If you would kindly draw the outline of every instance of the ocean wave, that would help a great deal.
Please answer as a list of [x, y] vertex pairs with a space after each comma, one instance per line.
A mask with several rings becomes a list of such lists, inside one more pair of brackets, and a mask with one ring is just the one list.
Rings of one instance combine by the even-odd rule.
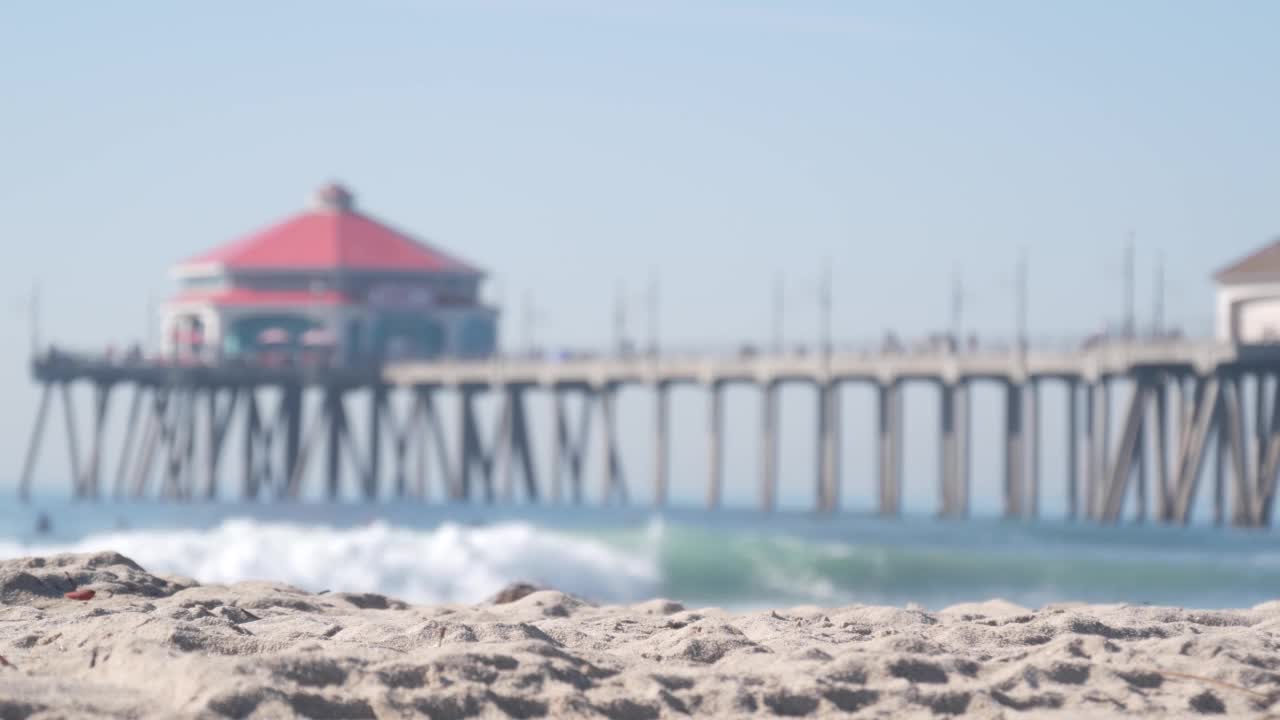
[[188, 576], [204, 583], [230, 583], [246, 580], [274, 580], [314, 591], [376, 591], [418, 603], [478, 602], [515, 580], [529, 581], [601, 601], [620, 602], [654, 595], [661, 582], [652, 553], [621, 550], [602, 542], [552, 531], [519, 521], [472, 527], [447, 522], [431, 530], [398, 528], [379, 522], [353, 529], [229, 519], [209, 530], [140, 530], [95, 534], [73, 543], [57, 545], [27, 545], [10, 542], [0, 543], [0, 557], [113, 550], [130, 557], [150, 571]]
[[320, 524], [298, 520], [235, 515], [202, 528], [101, 531], [66, 542], [0, 540], [0, 557], [103, 550], [120, 551], [152, 571], [188, 576], [206, 584], [272, 579], [312, 590], [379, 592], [416, 603], [480, 602], [514, 580], [530, 581], [599, 602], [626, 603], [662, 596], [688, 604], [738, 609], [807, 604], [834, 606], [857, 602], [893, 604], [916, 602], [928, 607], [999, 597], [1029, 605], [1062, 600], [1163, 603], [1207, 607], [1252, 605], [1280, 592], [1280, 571], [1270, 563], [1275, 554], [1264, 544], [1151, 548], [1141, 545], [1098, 550], [1096, 545], [1035, 537], [1016, 527], [997, 543], [960, 529], [925, 526], [924, 538], [913, 538], [896, 526], [860, 538], [806, 537], [802, 533], [742, 524], [728, 526], [641, 516], [614, 523], [568, 523], [552, 518], [489, 519], [482, 524], [459, 523], [456, 517], [425, 527], [379, 521]]

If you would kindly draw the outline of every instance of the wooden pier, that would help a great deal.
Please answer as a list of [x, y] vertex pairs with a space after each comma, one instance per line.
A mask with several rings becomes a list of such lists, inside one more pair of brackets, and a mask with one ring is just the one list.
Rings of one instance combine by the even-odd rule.
[[[425, 498], [429, 477], [438, 476], [450, 501], [511, 502], [519, 493], [526, 502], [583, 503], [586, 478], [599, 477], [604, 501], [616, 504], [634, 503], [617, 437], [618, 391], [628, 385], [653, 389], [653, 478], [644, 502], [665, 505], [670, 487], [670, 389], [679, 384], [706, 388], [709, 397], [706, 505], [721, 503], [724, 454], [724, 389], [731, 384], [750, 384], [761, 391], [758, 505], [766, 511], [775, 507], [779, 478], [779, 387], [800, 382], [816, 389], [814, 508], [822, 513], [837, 510], [842, 472], [839, 389], [854, 382], [875, 388], [878, 511], [890, 517], [902, 511], [904, 386], [921, 382], [939, 389], [938, 514], [958, 518], [970, 514], [971, 398], [974, 385], [992, 382], [1004, 392], [1004, 516], [1035, 517], [1040, 509], [1041, 394], [1050, 383], [1066, 387], [1067, 514], [1104, 523], [1148, 520], [1169, 524], [1188, 524], [1208, 458], [1214, 458], [1213, 517], [1220, 525], [1269, 526], [1280, 465], [1280, 347], [1168, 342], [1115, 344], [1064, 352], [831, 353], [820, 355], [722, 355], [405, 363], [364, 370], [266, 368], [246, 365], [184, 367], [59, 355], [34, 359], [33, 375], [43, 388], [20, 484], [21, 497], [28, 498], [51, 405], [63, 415], [75, 499], [158, 497], [194, 501], [218, 497], [231, 435], [240, 434], [237, 476], [245, 500], [294, 500], [303, 496], [309, 466], [322, 456], [323, 496], [338, 499], [348, 470], [364, 499], [385, 497], [387, 486], [397, 498]], [[539, 479], [526, 398], [534, 392], [551, 394], [553, 442], [546, 486]], [[112, 401], [127, 395], [122, 441], [107, 468], [105, 439]], [[87, 446], [78, 435], [79, 413], [69, 388], [76, 383], [93, 388]], [[457, 432], [447, 433], [439, 399], [448, 392], [458, 399]], [[476, 404], [487, 393], [500, 400], [495, 427], [485, 426]], [[349, 418], [352, 396], [369, 400], [364, 426], [358, 434]], [[1113, 418], [1111, 395], [1122, 387], [1129, 395], [1121, 413]], [[588, 471], [590, 439], [597, 438], [599, 475]], [[582, 409], [574, 417], [568, 406], [575, 397]]]

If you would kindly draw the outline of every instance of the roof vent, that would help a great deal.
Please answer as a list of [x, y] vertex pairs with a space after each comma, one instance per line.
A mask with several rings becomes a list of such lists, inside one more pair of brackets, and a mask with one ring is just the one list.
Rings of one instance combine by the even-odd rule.
[[320, 187], [315, 193], [312, 201], [316, 209], [337, 212], [348, 212], [354, 209], [354, 196], [347, 188], [337, 183], [329, 183]]

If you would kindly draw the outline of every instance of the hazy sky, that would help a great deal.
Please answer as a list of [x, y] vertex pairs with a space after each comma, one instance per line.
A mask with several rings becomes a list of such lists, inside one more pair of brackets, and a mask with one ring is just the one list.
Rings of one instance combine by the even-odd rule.
[[[1155, 254], [1166, 257], [1167, 319], [1196, 335], [1211, 331], [1211, 271], [1280, 233], [1279, 5], [1268, 2], [631, 2], [550, 1], [307, 2], [29, 3], [0, 10], [0, 227], [4, 312], [0, 319], [0, 459], [16, 472], [36, 398], [27, 378], [26, 295], [39, 283], [45, 336], [88, 348], [138, 339], [146, 332], [148, 301], [165, 296], [170, 263], [295, 212], [321, 181], [349, 183], [364, 210], [414, 231], [493, 271], [491, 290], [511, 308], [530, 294], [538, 311], [537, 340], [552, 344], [607, 343], [615, 288], [622, 282], [632, 306], [631, 328], [642, 332], [641, 299], [650, 272], [660, 274], [662, 340], [670, 346], [768, 340], [774, 273], [786, 274], [788, 338], [813, 343], [819, 314], [813, 284], [826, 257], [834, 273], [836, 335], [847, 340], [876, 339], [888, 328], [908, 336], [946, 327], [952, 269], [961, 269], [967, 290], [965, 324], [986, 336], [1008, 336], [1013, 324], [1013, 269], [1018, 246], [1030, 256], [1030, 320], [1036, 336], [1061, 337], [1091, 332], [1121, 316], [1122, 243], [1136, 233], [1141, 321], [1149, 321]], [[517, 310], [503, 324], [507, 345], [520, 338]], [[792, 433], [792, 454], [811, 450], [803, 434]]]

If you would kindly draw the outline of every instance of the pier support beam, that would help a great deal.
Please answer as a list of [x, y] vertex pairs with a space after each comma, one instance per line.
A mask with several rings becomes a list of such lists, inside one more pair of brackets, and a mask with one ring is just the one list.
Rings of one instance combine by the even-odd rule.
[[138, 434], [138, 427], [144, 396], [146, 391], [145, 386], [136, 385], [131, 399], [124, 439], [118, 461], [116, 477], [112, 493], [113, 497], [119, 499], [124, 497], [128, 472], [135, 440]]
[[[422, 421], [434, 442], [434, 448], [441, 480], [442, 497], [446, 500], [453, 500], [461, 495], [460, 483], [461, 457], [450, 459], [449, 446], [445, 436], [442, 416], [435, 401], [435, 387], [423, 387], [418, 389], [418, 396], [422, 405], [421, 415]], [[419, 475], [418, 482], [424, 493], [429, 490], [425, 455], [427, 450], [425, 441], [419, 452]]]
[[[426, 501], [429, 496], [427, 458], [431, 437], [427, 418], [430, 390], [422, 387], [410, 388], [410, 402], [407, 415], [402, 421], [398, 420], [391, 397], [383, 407], [384, 419], [392, 434], [394, 472], [393, 481], [393, 491], [396, 498], [415, 498], [420, 501]], [[435, 450], [443, 465], [448, 463], [443, 454], [443, 443]]]
[[[1175, 522], [1185, 525], [1189, 522], [1192, 506], [1210, 447], [1211, 439], [1216, 434], [1220, 435], [1221, 416], [1220, 383], [1218, 377], [1211, 377], [1206, 380], [1196, 380], [1193, 391], [1186, 393], [1184, 411], [1183, 436], [1176, 466], [1177, 486], [1173, 513]], [[1221, 502], [1215, 502], [1215, 513], [1220, 516]]]
[[165, 461], [164, 480], [161, 490], [161, 497], [167, 499], [181, 499], [181, 475], [183, 468], [182, 461], [186, 430], [185, 419], [188, 413], [191, 400], [189, 389], [180, 387], [175, 392], [172, 400], [167, 423], [168, 430], [165, 436]]
[[[206, 444], [205, 487], [203, 495], [207, 501], [217, 498], [221, 454], [231, 423], [235, 416], [235, 410], [240, 392], [234, 388], [226, 391], [228, 396], [224, 404], [220, 399], [222, 392], [219, 388], [209, 388], [206, 397]], [[281, 419], [287, 422], [290, 408], [286, 402], [282, 410], [286, 417]], [[287, 464], [286, 479], [292, 468]]]
[[883, 516], [897, 516], [901, 508], [902, 420], [901, 381], [895, 380], [878, 385], [879, 471], [879, 513]]
[[571, 501], [574, 505], [581, 505], [583, 500], [582, 483], [584, 461], [589, 440], [591, 414], [596, 403], [593, 390], [584, 390], [585, 399], [576, 434], [571, 431], [564, 388], [553, 388], [553, 408], [556, 431], [556, 440], [553, 446], [552, 471], [552, 499], [555, 504], [561, 503], [563, 475], [566, 469], [569, 474]]
[[191, 501], [196, 485], [196, 472], [195, 453], [198, 434], [198, 406], [199, 388], [193, 388], [187, 392], [187, 402], [184, 415], [184, 440], [182, 448], [181, 468], [177, 485], [180, 500]]
[[1254, 481], [1252, 492], [1254, 502], [1253, 519], [1255, 524], [1260, 524], [1262, 512], [1260, 492], [1263, 486], [1263, 474], [1265, 470], [1268, 440], [1270, 433], [1268, 405], [1269, 387], [1269, 378], [1267, 373], [1259, 372], [1254, 374], [1255, 411], [1253, 452], [1251, 456], [1251, 474]]
[[76, 499], [82, 499], [84, 495], [83, 479], [78, 437], [77, 424], [74, 414], [74, 406], [71, 399], [69, 383], [64, 382], [59, 385], [62, 401], [67, 438], [73, 485], [73, 494]]
[[[1215, 526], [1222, 527], [1225, 523], [1225, 510], [1226, 470], [1230, 439], [1225, 429], [1226, 422], [1219, 416], [1216, 429], [1216, 446], [1214, 454], [1213, 511], [1213, 522]], [[1220, 415], [1224, 414], [1220, 408]]]
[[1006, 386], [1004, 478], [1004, 517], [1009, 518], [1019, 517], [1023, 512], [1023, 495], [1025, 487], [1025, 471], [1026, 465], [1025, 454], [1023, 414], [1024, 410], [1023, 395], [1023, 386], [1009, 382]]
[[954, 401], [953, 408], [955, 420], [956, 446], [955, 478], [956, 484], [956, 517], [968, 517], [970, 508], [971, 486], [972, 406], [972, 392], [969, 382], [961, 380], [954, 389]]
[[[1135, 522], [1141, 524], [1146, 522], [1148, 510], [1148, 483], [1149, 479], [1148, 464], [1148, 446], [1151, 433], [1145, 418], [1145, 409], [1140, 408], [1139, 412], [1143, 414], [1143, 419], [1139, 421], [1139, 426], [1135, 460], [1137, 476], [1136, 481]], [[1148, 403], [1144, 399], [1144, 405]]]
[[940, 516], [956, 518], [964, 517], [968, 513], [969, 491], [970, 414], [969, 407], [969, 388], [966, 381], [961, 380], [955, 384], [940, 384], [940, 441], [939, 466], [941, 508]]
[[[284, 390], [281, 409], [284, 426], [284, 442], [283, 475], [277, 486], [275, 496], [280, 497], [286, 494], [300, 462], [300, 455], [302, 451], [303, 405], [303, 387], [299, 384], [289, 384]], [[233, 390], [231, 394], [228, 417], [234, 417], [234, 408], [239, 393]]]
[[1124, 500], [1130, 479], [1136, 472], [1140, 479], [1144, 472], [1143, 423], [1147, 393], [1150, 381], [1143, 376], [1135, 379], [1120, 438], [1120, 444], [1113, 464], [1108, 468], [1106, 494], [1104, 500], [1102, 520], [1109, 523], [1118, 522], [1122, 515]]
[[1166, 523], [1172, 521], [1173, 499], [1170, 472], [1170, 464], [1168, 438], [1168, 390], [1170, 382], [1181, 382], [1171, 375], [1162, 375], [1151, 390], [1153, 401], [1151, 420], [1152, 424], [1149, 434], [1152, 443], [1155, 460], [1154, 480], [1155, 518], [1156, 523]]
[[32, 433], [20, 478], [19, 497], [24, 502], [29, 501], [31, 487], [36, 460], [41, 442], [48, 411], [49, 401], [53, 385], [49, 383], [43, 383], [40, 402], [32, 429]]
[[601, 407], [602, 453], [605, 485], [603, 495], [604, 504], [626, 505], [630, 496], [626, 486], [616, 428], [616, 401], [617, 387], [607, 385], [598, 392]]
[[[253, 387], [245, 388], [245, 432], [241, 444], [242, 462], [242, 486], [243, 498], [247, 501], [253, 501], [258, 498], [259, 488], [259, 437], [261, 430], [261, 420], [256, 392]], [[327, 403], [324, 412], [327, 420], [329, 414]], [[337, 445], [335, 440], [330, 446], [335, 449]]]
[[1276, 377], [1272, 385], [1274, 390], [1268, 388], [1267, 392], [1272, 395], [1270, 402], [1270, 411], [1265, 449], [1262, 454], [1262, 468], [1259, 479], [1260, 524], [1264, 527], [1270, 527], [1273, 514], [1277, 483], [1280, 478], [1280, 377]]
[[491, 505], [496, 501], [496, 495], [493, 480], [493, 471], [496, 455], [505, 451], [509, 434], [510, 416], [510, 398], [504, 398], [499, 423], [497, 438], [490, 449], [486, 448], [482, 439], [475, 401], [480, 388], [463, 386], [460, 390], [461, 411], [460, 446], [455, 491], [459, 493], [454, 499], [466, 502], [472, 498], [471, 487], [475, 471], [479, 471], [480, 479], [483, 484], [484, 502]]
[[1112, 379], [1103, 377], [1100, 388], [1099, 421], [1099, 431], [1100, 472], [1095, 501], [1097, 504], [1096, 517], [1102, 519], [1104, 513], [1107, 489], [1107, 478], [1112, 442]]
[[143, 496], [151, 475], [151, 469], [157, 449], [167, 432], [167, 410], [170, 391], [167, 387], [155, 387], [152, 392], [150, 412], [147, 413], [139, 453], [139, 460], [135, 468], [132, 491], [132, 497], [138, 498]]
[[94, 384], [94, 401], [93, 432], [86, 475], [82, 483], [85, 497], [96, 500], [100, 498], [101, 474], [103, 447], [103, 438], [112, 387], [110, 383], [99, 382]]
[[952, 517], [958, 514], [958, 493], [959, 477], [957, 424], [956, 409], [956, 387], [950, 384], [944, 383], [939, 386], [940, 408], [939, 412], [940, 432], [939, 472], [940, 506], [939, 516]]
[[1090, 384], [1087, 390], [1086, 437], [1088, 460], [1088, 480], [1085, 491], [1085, 511], [1089, 520], [1098, 521], [1102, 519], [1109, 454], [1110, 380], [1101, 378]]
[[670, 463], [670, 456], [669, 444], [670, 440], [669, 385], [659, 382], [655, 387], [655, 428], [653, 470], [654, 476], [653, 501], [654, 507], [661, 508], [667, 505]]
[[[408, 470], [408, 458], [409, 442], [411, 437], [416, 441], [415, 445], [421, 447], [425, 439], [418, 430], [418, 419], [421, 406], [415, 393], [409, 415], [402, 424], [397, 422], [391, 397], [377, 410], [384, 415], [383, 421], [389, 427], [391, 434], [393, 471], [392, 490], [394, 498], [401, 499], [409, 498]], [[416, 496], [422, 498], [421, 491]]]
[[326, 488], [327, 496], [331, 501], [339, 499], [342, 473], [341, 461], [343, 428], [345, 424], [345, 409], [341, 392], [334, 388], [327, 388], [325, 392], [325, 402], [328, 427], [327, 459], [326, 470]]
[[519, 468], [524, 485], [524, 494], [527, 502], [536, 503], [540, 497], [540, 491], [530, 438], [525, 402], [525, 390], [521, 387], [512, 387], [509, 391], [510, 412], [508, 437], [510, 446], [506, 456], [508, 460], [505, 482], [510, 497], [511, 475], [512, 468]]
[[459, 405], [460, 417], [458, 439], [459, 444], [458, 451], [457, 477], [451, 484], [453, 492], [452, 501], [468, 502], [471, 498], [471, 490], [472, 466], [475, 461], [484, 462], [488, 459], [481, 456], [477, 424], [475, 417], [474, 398], [476, 390], [469, 388], [460, 389]]
[[1068, 520], [1075, 521], [1079, 516], [1079, 495], [1081, 487], [1079, 425], [1080, 385], [1076, 379], [1069, 379], [1066, 384], [1067, 419], [1066, 458], [1066, 493]]
[[1235, 376], [1227, 379], [1224, 388], [1224, 402], [1225, 422], [1222, 427], [1228, 438], [1229, 455], [1234, 483], [1232, 495], [1232, 510], [1231, 523], [1236, 526], [1252, 526], [1257, 513], [1254, 492], [1256, 485], [1247, 451], [1244, 418], [1244, 402], [1242, 396], [1241, 377]]
[[363, 484], [364, 499], [371, 502], [377, 499], [381, 492], [381, 464], [384, 411], [388, 401], [388, 387], [380, 384], [374, 387], [370, 395], [368, 454], [366, 473]]
[[839, 491], [841, 456], [840, 449], [840, 422], [839, 389], [836, 383], [824, 380], [817, 385], [817, 436], [818, 448], [816, 508], [818, 512], [835, 512], [839, 506]]
[[1097, 382], [1087, 382], [1083, 388], [1083, 458], [1082, 469], [1083, 479], [1080, 502], [1080, 514], [1083, 519], [1091, 521], [1095, 519], [1093, 508], [1093, 499], [1099, 479], [1098, 461], [1097, 406], [1098, 397]]
[[[244, 479], [244, 497], [248, 500], [257, 499], [263, 489], [271, 489], [273, 462], [272, 443], [275, 426], [270, 417], [259, 404], [258, 390], [249, 387], [245, 391], [247, 400], [251, 405], [251, 418], [246, 428], [245, 449], [246, 473]], [[180, 409], [183, 396], [179, 395], [174, 399]]]
[[708, 471], [707, 504], [708, 509], [718, 508], [721, 502], [723, 472], [723, 384], [712, 382], [709, 391], [708, 428]]
[[1022, 510], [1024, 517], [1033, 519], [1039, 516], [1041, 477], [1040, 446], [1040, 382], [1032, 378], [1028, 383], [1025, 400], [1026, 405], [1024, 421], [1025, 427], [1027, 485]]
[[[517, 393], [514, 384], [496, 389], [501, 404], [499, 412], [498, 425], [493, 442], [487, 449], [481, 443], [480, 452], [487, 461], [485, 468], [486, 502], [492, 504], [498, 501], [509, 502], [513, 497], [514, 451], [513, 432], [513, 423]], [[494, 490], [495, 482], [500, 482], [501, 486]], [[477, 438], [482, 437], [477, 427]]]
[[550, 486], [550, 494], [551, 504], [560, 505], [564, 499], [563, 481], [566, 467], [569, 463], [568, 450], [570, 443], [564, 396], [561, 389], [553, 386], [550, 390], [552, 416], [551, 420], [554, 434], [551, 451]]
[[[435, 452], [438, 462], [442, 469], [440, 476], [444, 484], [450, 475], [447, 470], [448, 458], [445, 452], [447, 446], [442, 437], [435, 435], [433, 428], [437, 425], [434, 410], [430, 401], [430, 389], [419, 387], [414, 389], [414, 396], [410, 419], [406, 425], [406, 442], [412, 442], [413, 450], [413, 484], [415, 495], [421, 501], [428, 501], [431, 496], [428, 459], [431, 437], [439, 437]], [[442, 495], [448, 495], [446, 490]]]
[[762, 389], [761, 429], [760, 502], [760, 509], [767, 512], [773, 510], [776, 502], [776, 489], [778, 473], [778, 446], [779, 436], [778, 413], [778, 387], [776, 382], [767, 382]]
[[[328, 421], [328, 401], [322, 398], [320, 405], [314, 413], [302, 436], [296, 462], [292, 471], [282, 481], [278, 497], [294, 500], [300, 497], [303, 483], [311, 456], [317, 447], [321, 445]], [[306, 405], [304, 396], [299, 397], [299, 412], [300, 422]], [[254, 403], [252, 391], [245, 391], [244, 395], [246, 404]]]

